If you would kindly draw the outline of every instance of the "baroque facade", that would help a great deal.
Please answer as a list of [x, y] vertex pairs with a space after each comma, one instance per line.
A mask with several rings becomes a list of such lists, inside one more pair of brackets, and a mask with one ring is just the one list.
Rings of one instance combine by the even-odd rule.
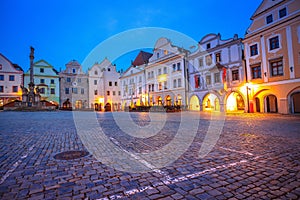
[[[59, 105], [59, 77], [58, 72], [54, 67], [44, 60], [39, 60], [33, 64], [33, 77], [35, 85], [35, 86], [39, 87], [39, 94], [41, 95], [41, 99], [39, 100], [46, 100], [57, 105]], [[28, 70], [24, 75], [24, 85], [27, 86], [30, 82], [30, 70]]]
[[66, 64], [66, 69], [62, 71], [59, 73], [60, 83], [60, 107], [66, 109], [76, 109], [74, 110], [84, 109], [88, 108], [88, 99], [89, 93], [88, 76], [82, 69], [82, 65], [81, 67], [80, 63], [75, 60], [72, 60]]
[[197, 50], [188, 56], [189, 64], [188, 73], [189, 79], [189, 109], [197, 111], [232, 111], [245, 110], [246, 98], [241, 90], [241, 87], [244, 83], [244, 68], [242, 54], [242, 39], [236, 35], [232, 38], [223, 41], [220, 34], [208, 34], [202, 38], [199, 42]]
[[267, 112], [290, 113], [299, 113], [300, 111], [300, 25], [300, 2], [296, 0], [289, 0], [285, 1], [281, 0], [264, 0], [251, 17], [252, 22], [246, 33], [244, 41], [247, 73], [250, 103], [251, 112]]
[[15, 100], [21, 100], [22, 93], [21, 88], [20, 86], [23, 85], [23, 69], [19, 66], [16, 64], [14, 64], [4, 56], [5, 55], [0, 54], [0, 107], [1, 107], [5, 104], [6, 104]]
[[111, 63], [106, 57], [100, 64], [97, 63], [91, 67], [88, 71], [89, 85], [89, 107], [97, 111], [117, 111], [121, 110], [121, 96], [120, 85], [119, 81], [120, 75], [116, 70], [116, 66]]

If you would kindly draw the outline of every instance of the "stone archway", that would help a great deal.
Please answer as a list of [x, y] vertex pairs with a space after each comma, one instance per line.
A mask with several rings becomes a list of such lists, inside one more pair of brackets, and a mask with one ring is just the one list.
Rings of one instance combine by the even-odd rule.
[[294, 92], [296, 93], [291, 94], [291, 112], [294, 113], [300, 113], [300, 91], [298, 92]]
[[210, 93], [206, 95], [205, 96], [203, 99], [203, 111], [220, 111], [220, 101], [218, 97], [214, 94], [212, 93]]
[[269, 95], [265, 97], [265, 112], [270, 113], [276, 113], [278, 112], [277, 97], [274, 95]]
[[226, 111], [245, 111], [245, 102], [241, 94], [237, 92], [231, 92], [227, 98], [226, 103]]
[[200, 102], [199, 98], [195, 95], [194, 95], [190, 98], [190, 102], [189, 106], [190, 110], [196, 111], [200, 111], [201, 110], [200, 107]]
[[166, 106], [172, 106], [172, 100], [170, 96], [168, 94], [165, 99], [165, 102]]

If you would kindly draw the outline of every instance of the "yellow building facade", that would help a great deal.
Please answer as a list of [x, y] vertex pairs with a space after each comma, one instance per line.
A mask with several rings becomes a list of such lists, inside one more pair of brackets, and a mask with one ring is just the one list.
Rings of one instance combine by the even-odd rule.
[[243, 42], [245, 57], [248, 83], [245, 89], [249, 99], [249, 108], [250, 112], [272, 112], [285, 114], [290, 113], [300, 113], [300, 1], [294, 0], [264, 0], [257, 9], [251, 18], [252, 22], [248, 29]]

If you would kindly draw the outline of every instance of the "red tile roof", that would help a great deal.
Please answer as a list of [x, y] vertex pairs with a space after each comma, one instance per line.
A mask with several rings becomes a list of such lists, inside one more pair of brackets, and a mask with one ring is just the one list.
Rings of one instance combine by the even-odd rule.
[[135, 66], [139, 66], [145, 64], [149, 62], [149, 58], [153, 55], [152, 54], [147, 52], [142, 51], [141, 50], [135, 59], [132, 64]]

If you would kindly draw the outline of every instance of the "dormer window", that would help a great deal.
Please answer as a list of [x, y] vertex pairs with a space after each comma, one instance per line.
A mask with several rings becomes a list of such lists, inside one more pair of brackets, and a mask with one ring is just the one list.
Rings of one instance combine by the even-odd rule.
[[272, 15], [268, 15], [266, 18], [266, 23], [268, 24], [273, 22], [273, 15], [271, 14]]
[[73, 75], [74, 74], [76, 73], [76, 69], [74, 67], [72, 70]]
[[206, 49], [210, 49], [211, 48], [211, 44], [209, 43], [207, 44], [206, 45]]
[[40, 73], [44, 73], [44, 68], [40, 68]]
[[282, 8], [284, 9], [280, 9], [279, 12], [279, 18], [285, 17], [287, 15], [287, 11], [286, 8]]
[[108, 67], [108, 71], [111, 71], [110, 67], [109, 69]]
[[96, 75], [98, 75], [98, 71], [97, 70], [93, 73]]
[[157, 53], [157, 60], [160, 56], [159, 53]]

